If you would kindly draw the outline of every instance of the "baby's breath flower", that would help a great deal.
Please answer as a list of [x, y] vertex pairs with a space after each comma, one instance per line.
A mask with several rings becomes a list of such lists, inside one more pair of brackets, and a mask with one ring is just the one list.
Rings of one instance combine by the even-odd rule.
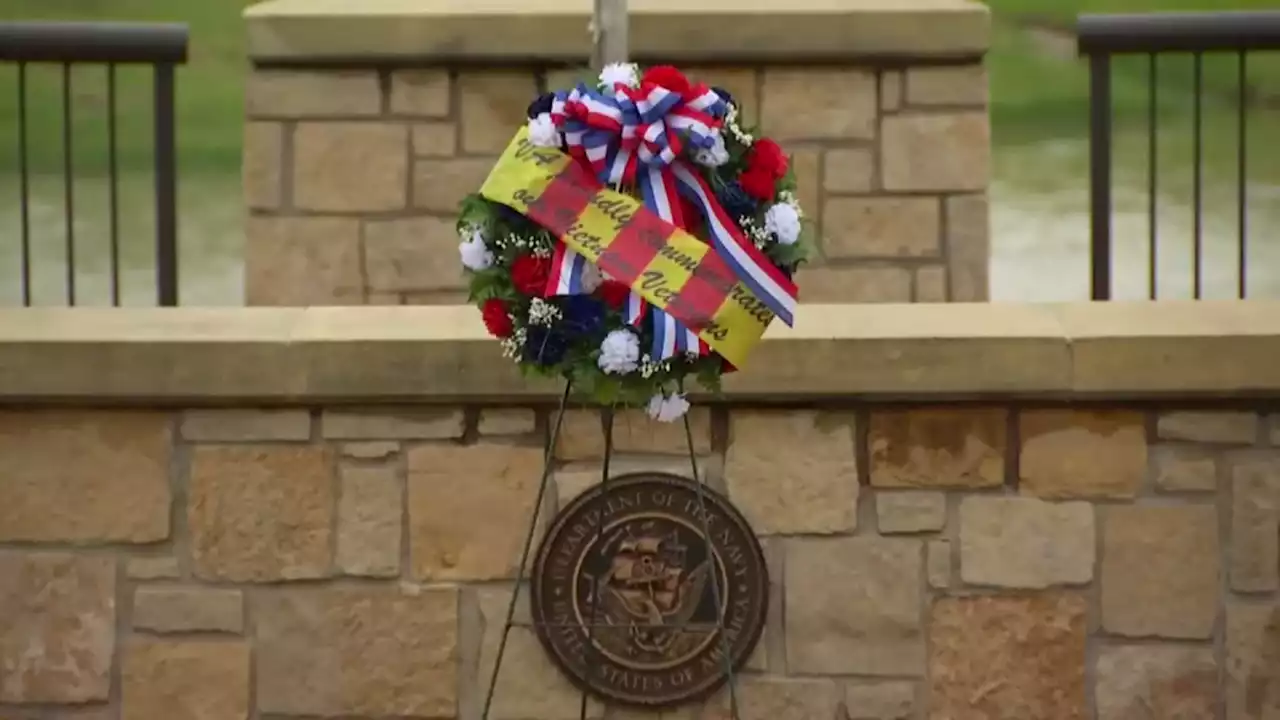
[[758, 249], [762, 249], [774, 239], [767, 229], [755, 222], [753, 218], [744, 216], [738, 220], [745, 235], [749, 238]]
[[529, 310], [529, 323], [533, 325], [549, 326], [562, 317], [561, 311], [553, 305], [539, 298], [534, 298], [531, 302]]
[[503, 356], [516, 362], [520, 362], [523, 348], [526, 338], [526, 330], [523, 328], [517, 328], [511, 336], [500, 341]]

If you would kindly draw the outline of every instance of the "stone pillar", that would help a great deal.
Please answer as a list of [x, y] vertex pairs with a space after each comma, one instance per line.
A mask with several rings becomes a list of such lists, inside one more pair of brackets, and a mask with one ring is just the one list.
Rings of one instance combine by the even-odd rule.
[[[320, 0], [271, 0], [246, 10], [250, 54], [244, 170], [247, 216], [246, 300], [250, 305], [453, 304], [465, 299], [453, 228], [456, 202], [479, 186], [540, 88], [565, 86], [579, 77], [590, 53], [589, 5], [561, 0], [511, 3], [510, 12], [466, 13], [429, 0], [420, 3], [374, 0], [342, 6]], [[767, 0], [749, 16], [722, 0], [691, 0], [677, 16], [643, 2], [632, 3], [631, 46], [637, 61], [679, 63], [695, 78], [731, 89], [763, 130], [793, 152], [805, 208], [821, 230], [820, 256], [800, 274], [802, 300], [814, 302], [930, 302], [987, 300], [989, 129], [983, 54], [988, 47], [989, 17], [985, 6], [969, 0], [904, 0], [888, 5], [806, 8], [790, 0]]]

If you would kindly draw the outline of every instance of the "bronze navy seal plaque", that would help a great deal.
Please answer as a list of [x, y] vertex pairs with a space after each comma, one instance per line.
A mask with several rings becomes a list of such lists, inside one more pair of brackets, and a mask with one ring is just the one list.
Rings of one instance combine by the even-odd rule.
[[762, 633], [767, 611], [769, 579], [761, 547], [744, 518], [720, 495], [681, 477], [657, 473], [643, 473], [615, 478], [582, 494], [559, 513], [539, 548], [532, 576], [531, 607], [539, 638], [559, 667], [580, 688], [609, 701], [651, 708], [671, 707], [704, 698], [728, 680], [724, 648], [735, 673], [747, 659]]

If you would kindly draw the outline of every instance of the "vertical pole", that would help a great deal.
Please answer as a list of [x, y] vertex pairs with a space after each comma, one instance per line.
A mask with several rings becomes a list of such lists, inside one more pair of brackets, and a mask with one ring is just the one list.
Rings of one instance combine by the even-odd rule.
[[628, 33], [628, 17], [627, 0], [594, 0], [593, 16], [591, 27], [593, 38], [593, 47], [592, 66], [597, 72], [609, 63], [629, 62]]

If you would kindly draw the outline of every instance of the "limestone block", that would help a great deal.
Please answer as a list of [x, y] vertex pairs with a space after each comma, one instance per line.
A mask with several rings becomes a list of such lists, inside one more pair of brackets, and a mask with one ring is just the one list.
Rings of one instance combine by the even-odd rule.
[[365, 460], [376, 460], [385, 459], [400, 452], [400, 443], [393, 441], [382, 441], [373, 440], [369, 441], [346, 442], [341, 445], [341, 451], [344, 457]]
[[803, 266], [797, 274], [796, 283], [802, 288], [801, 303], [905, 303], [911, 301], [912, 274], [908, 268], [880, 264], [843, 267]]
[[348, 575], [375, 577], [394, 577], [400, 574], [401, 543], [403, 504], [403, 484], [395, 467], [390, 465], [371, 467], [344, 465], [340, 473], [341, 490], [337, 518], [336, 562], [339, 570]]
[[919, 600], [922, 592], [922, 543], [914, 540], [859, 537], [836, 539], [794, 539], [788, 540], [784, 587], [786, 614], [786, 652], [788, 672], [799, 674], [880, 675], [923, 675], [925, 654]]
[[988, 87], [986, 69], [980, 64], [962, 66], [942, 66], [909, 68], [906, 73], [905, 98], [909, 106], [949, 106], [968, 105], [985, 107], [988, 102]]
[[[613, 450], [618, 453], [648, 453], [688, 457], [690, 450], [683, 422], [662, 423], [654, 420], [641, 410], [622, 410], [615, 412], [613, 428]], [[603, 419], [601, 413], [593, 408], [567, 411], [557, 441], [556, 459], [571, 461], [603, 457], [605, 448]], [[693, 452], [699, 456], [711, 451], [711, 410], [705, 406], [695, 406], [689, 409], [688, 417], [693, 437]], [[554, 413], [549, 421], [554, 424]]]
[[530, 71], [464, 71], [459, 74], [462, 146], [463, 153], [478, 153], [497, 154], [503, 151], [519, 128], [527, 121], [527, 106], [537, 95], [535, 79]]
[[161, 587], [139, 587], [134, 595], [132, 620], [135, 628], [162, 633], [197, 632], [215, 632], [240, 633], [244, 630], [243, 594], [240, 590], [226, 589], [161, 586]]
[[941, 231], [941, 202], [938, 198], [911, 196], [878, 196], [874, 197], [830, 197], [823, 207], [825, 256], [831, 259], [903, 258], [937, 257], [940, 253]]
[[948, 302], [947, 279], [947, 272], [945, 266], [926, 266], [917, 268], [915, 272], [915, 294], [913, 300], [917, 302]]
[[250, 209], [267, 210], [279, 208], [283, 198], [283, 169], [284, 125], [277, 122], [250, 121], [245, 123], [243, 141], [242, 183], [245, 206]]
[[953, 302], [985, 302], [989, 296], [989, 247], [990, 225], [988, 200], [985, 194], [951, 195], [944, 200], [948, 270], [948, 284]]
[[522, 435], [533, 433], [537, 426], [537, 414], [532, 408], [496, 408], [481, 410], [478, 426], [479, 431], [482, 436], [499, 436]]
[[983, 496], [968, 496], [960, 504], [960, 559], [961, 576], [965, 583], [1002, 587], [1043, 589], [1055, 585], [1085, 584], [1093, 578], [1096, 549], [1093, 506], [1083, 502], [1049, 503], [1033, 498]]
[[823, 188], [829, 192], [844, 193], [862, 193], [869, 192], [874, 188], [875, 166], [875, 154], [871, 148], [830, 148], [823, 153], [824, 161]]
[[246, 301], [248, 305], [297, 306], [362, 304], [364, 289], [360, 268], [361, 258], [359, 221], [353, 218], [319, 217], [269, 217], [251, 216], [246, 220], [245, 277]]
[[414, 124], [411, 129], [411, 142], [414, 155], [418, 157], [451, 157], [457, 154], [459, 133], [456, 123], [448, 122], [424, 122]]
[[990, 149], [990, 129], [987, 112], [960, 111], [934, 114], [902, 114], [884, 117], [881, 126], [881, 169], [883, 188], [890, 192], [919, 191], [953, 192], [985, 190], [989, 181]]
[[797, 533], [830, 534], [850, 531], [855, 528], [858, 490], [852, 414], [787, 410], [783, 411], [734, 411], [731, 416], [731, 437], [726, 459], [725, 476], [730, 498], [760, 535]]
[[1161, 445], [1152, 448], [1150, 460], [1153, 467], [1156, 486], [1161, 490], [1175, 492], [1214, 492], [1217, 488], [1217, 460], [1212, 451], [1202, 447], [1187, 445]]
[[1269, 454], [1243, 458], [1234, 463], [1231, 470], [1231, 493], [1232, 503], [1231, 536], [1228, 556], [1231, 588], [1239, 592], [1270, 592], [1280, 588], [1280, 460], [1280, 456]]
[[1217, 613], [1220, 582], [1220, 572], [1217, 509], [1211, 505], [1181, 506], [1117, 506], [1106, 509], [1103, 528], [1103, 557], [1101, 573], [1102, 603], [1102, 628], [1111, 633], [1134, 637], [1158, 637], [1194, 639], [1211, 637]]
[[407, 450], [410, 566], [415, 579], [441, 581], [508, 579], [514, 576], [533, 509], [543, 464], [543, 450], [539, 447], [481, 442], [474, 445], [422, 445]]
[[108, 699], [115, 634], [115, 569], [113, 561], [103, 556], [78, 556], [61, 553], [29, 553], [0, 549], [0, 653], [0, 703], [81, 703]]
[[1025, 411], [1020, 418], [1022, 448], [1020, 458], [1021, 489], [1025, 493], [1046, 498], [1130, 498], [1136, 494], [1146, 475], [1147, 449], [1144, 421], [1140, 413], [1125, 411], [1055, 410]]
[[904, 492], [878, 491], [875, 496], [875, 502], [878, 530], [882, 534], [928, 532], [941, 530], [946, 524], [946, 499], [944, 494], [939, 492]]
[[249, 699], [250, 651], [246, 643], [211, 640], [188, 640], [176, 641], [135, 639], [125, 649], [122, 669], [121, 720], [152, 720], [159, 718], [178, 720], [218, 720], [249, 717]]
[[797, 183], [796, 197], [803, 211], [805, 219], [814, 225], [815, 231], [821, 229], [822, 219], [822, 153], [818, 146], [789, 144], [784, 150], [790, 154], [790, 169]]
[[487, 177], [495, 162], [494, 158], [454, 158], [450, 159], [422, 158], [415, 161], [413, 167], [413, 191], [412, 208], [435, 213], [456, 213], [462, 200], [470, 194], [476, 192]]
[[943, 598], [933, 603], [929, 646], [930, 720], [1082, 720], [1089, 717], [1085, 688], [1086, 600], [1075, 594], [1049, 593], [1018, 597], [984, 596]]
[[170, 507], [171, 415], [160, 412], [41, 410], [0, 410], [0, 541], [51, 542], [108, 542], [143, 543], [168, 539]]
[[332, 563], [331, 537], [334, 515], [333, 451], [323, 446], [254, 444], [198, 447], [193, 451], [187, 517], [194, 574], [201, 579], [255, 582], [317, 578], [329, 575]]
[[148, 580], [176, 578], [180, 576], [180, 568], [177, 558], [169, 556], [161, 556], [149, 557], [129, 557], [126, 567], [126, 574], [128, 578], [135, 580]]
[[1161, 439], [1180, 440], [1217, 444], [1231, 444], [1252, 445], [1257, 441], [1260, 423], [1260, 418], [1257, 414], [1249, 412], [1208, 412], [1185, 411], [1160, 414], [1157, 421], [1157, 434]]
[[875, 135], [877, 112], [876, 76], [870, 71], [846, 69], [769, 67], [764, 70], [761, 112], [763, 131], [780, 141], [807, 139], [872, 139]]
[[457, 624], [457, 590], [445, 587], [404, 592], [382, 588], [318, 588], [282, 589], [261, 593], [254, 609], [257, 638], [256, 665], [258, 710], [263, 713], [327, 716], [454, 717], [457, 699], [458, 647]]
[[467, 280], [461, 271], [457, 254], [458, 234], [453, 219], [429, 216], [383, 220], [369, 220], [364, 223], [364, 242], [365, 264], [369, 287], [372, 291], [393, 293], [444, 290], [461, 290], [467, 288]]
[[391, 86], [390, 107], [392, 114], [428, 117], [445, 117], [449, 113], [451, 104], [450, 97], [451, 91], [449, 73], [443, 69], [401, 69], [391, 73]]
[[326, 410], [321, 417], [322, 436], [328, 439], [355, 440], [423, 440], [454, 439], [462, 437], [465, 421], [462, 409], [437, 408], [425, 406], [406, 406], [402, 407], [348, 408]]
[[[523, 720], [537, 717], [541, 720], [575, 720], [579, 718], [581, 694], [552, 663], [532, 629], [528, 627], [512, 627], [499, 674], [490, 717], [494, 720]], [[512, 592], [510, 588], [484, 587], [476, 590], [482, 631], [480, 655], [476, 677], [478, 698], [481, 704], [487, 694]], [[528, 589], [522, 589], [516, 617], [516, 622], [529, 622]], [[592, 698], [588, 707], [588, 718], [600, 718], [604, 712], [601, 704]]]
[[845, 713], [848, 720], [913, 720], [916, 716], [917, 703], [916, 699], [917, 689], [915, 683], [907, 681], [892, 681], [874, 682], [857, 681], [846, 683], [844, 689], [844, 699]]
[[932, 540], [927, 543], [926, 556], [926, 572], [929, 585], [933, 588], [940, 589], [949, 587], [951, 582], [952, 554], [952, 543], [947, 540]]
[[301, 210], [325, 212], [373, 212], [405, 209], [408, 204], [407, 194], [410, 150], [407, 128], [401, 124], [370, 122], [302, 122], [294, 130], [293, 202]]
[[896, 112], [901, 108], [903, 101], [903, 72], [896, 70], [883, 70], [880, 75], [880, 109], [886, 113]]
[[871, 469], [871, 485], [878, 487], [994, 487], [1004, 483], [1004, 459], [1007, 443], [1007, 412], [1001, 408], [961, 409], [955, 408], [926, 408], [921, 409], [874, 411], [871, 416], [868, 440]]
[[[831, 679], [754, 676], [742, 676], [737, 687], [738, 720], [803, 720], [835, 718], [842, 702], [842, 689]], [[702, 716], [702, 720], [734, 720], [735, 716], [731, 715], [726, 693], [721, 693]]]
[[1280, 607], [1273, 603], [1262, 604], [1228, 603], [1226, 607], [1226, 680], [1225, 687], [1227, 720], [1270, 720], [1280, 714]]
[[200, 409], [185, 411], [182, 416], [180, 432], [184, 440], [198, 442], [298, 441], [309, 440], [311, 433], [311, 419], [309, 411], [288, 409]]
[[1096, 663], [1098, 720], [1167, 720], [1173, 718], [1214, 718], [1218, 701], [1218, 671], [1212, 649], [1207, 647], [1155, 646], [1103, 647]]
[[381, 112], [381, 93], [376, 72], [369, 70], [334, 71], [256, 70], [249, 73], [247, 93], [246, 112], [251, 117], [281, 117], [285, 118], [375, 116]]

